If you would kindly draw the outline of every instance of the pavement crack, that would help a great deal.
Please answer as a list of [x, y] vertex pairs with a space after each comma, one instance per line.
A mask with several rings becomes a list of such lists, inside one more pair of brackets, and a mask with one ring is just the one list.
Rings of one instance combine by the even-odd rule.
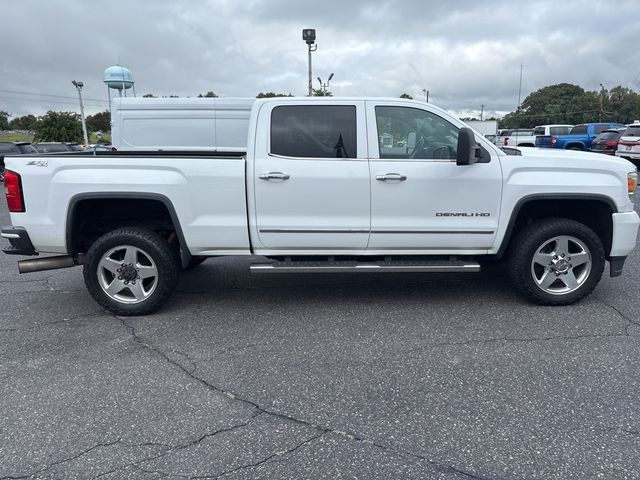
[[[444, 464], [415, 453], [384, 445], [348, 432], [322, 426], [281, 413], [271, 411], [255, 402], [211, 383], [195, 374], [183, 365], [170, 357], [167, 353], [157, 346], [145, 341], [136, 331], [135, 327], [127, 322], [126, 318], [115, 316], [130, 333], [134, 341], [140, 345], [151, 350], [161, 356], [168, 363], [181, 370], [188, 376], [208, 389], [223, 395], [231, 400], [237, 401], [255, 408], [258, 412], [249, 421], [262, 413], [278, 419], [295, 423], [316, 430], [317, 434], [291, 449], [278, 454], [277, 452], [255, 464], [247, 465], [221, 474], [217, 476], [189, 477], [193, 479], [219, 478], [224, 475], [228, 475], [240, 469], [252, 468], [262, 464], [278, 456], [292, 453], [310, 442], [330, 433], [370, 446], [423, 461], [440, 470], [476, 480], [490, 480], [471, 473], [458, 468]], [[463, 342], [468, 344], [479, 343], [487, 343], [501, 341], [507, 341], [502, 339], [491, 339], [493, 340]], [[134, 463], [136, 465], [159, 458], [170, 453], [166, 451], [153, 458]], [[539, 341], [542, 339], [513, 339], [513, 341]], [[601, 337], [601, 335], [584, 335], [575, 338], [590, 337]], [[195, 442], [204, 441], [205, 436]], [[454, 342], [449, 345], [460, 345]], [[548, 337], [551, 339], [564, 337]]]
[[298, 450], [328, 433], [329, 432], [321, 432], [307, 439], [293, 447], [285, 450], [279, 450], [268, 456], [256, 462], [231, 469], [215, 476], [191, 477], [191, 480], [216, 479], [229, 475], [238, 471], [258, 467], [263, 464], [268, 462], [275, 458], [286, 456]]
[[630, 334], [628, 329], [632, 326], [640, 326], [640, 321], [633, 320], [623, 313], [620, 309], [604, 300], [604, 299], [596, 295], [594, 295], [595, 298], [601, 302], [601, 303], [615, 312], [623, 319], [629, 324], [626, 327], [626, 333], [628, 337]]
[[14, 476], [0, 477], [0, 480], [10, 480], [31, 478], [35, 477], [52, 469], [60, 465], [70, 462], [79, 458], [99, 448], [109, 447], [117, 444], [122, 442], [120, 439], [114, 441], [103, 443], [96, 444], [91, 447], [86, 449], [75, 455], [61, 459], [46, 466], [29, 474], [22, 476]]
[[[275, 418], [294, 423], [316, 430], [318, 433], [295, 447], [281, 453], [275, 453], [257, 463], [243, 466], [223, 473], [217, 476], [189, 477], [194, 480], [201, 480], [209, 478], [217, 478], [234, 472], [240, 469], [252, 468], [268, 461], [275, 457], [292, 453], [307, 444], [329, 433], [341, 436], [347, 439], [401, 455], [408, 456], [426, 462], [435, 468], [467, 478], [478, 480], [489, 480], [488, 478], [479, 476], [456, 467], [438, 462], [414, 453], [382, 444], [362, 437], [352, 433], [323, 426], [285, 414], [271, 411], [255, 402], [211, 383], [203, 378], [196, 375], [183, 365], [173, 359], [159, 347], [145, 341], [136, 331], [135, 327], [129, 324], [125, 318], [115, 316], [130, 333], [134, 341], [142, 346], [151, 350], [161, 356], [165, 361], [179, 369], [194, 380], [208, 389], [223, 395], [232, 400], [240, 402], [255, 408], [259, 412], [251, 418], [261, 414], [265, 414]], [[140, 464], [166, 455], [168, 451], [162, 453], [156, 457], [135, 463]], [[503, 341], [494, 339], [486, 342], [494, 341]], [[206, 436], [198, 440], [202, 441]], [[528, 341], [538, 341], [538, 339]]]
[[330, 429], [324, 428], [307, 421], [303, 420], [284, 414], [271, 411], [261, 406], [257, 403], [251, 400], [244, 398], [233, 392], [224, 389], [211, 383], [195, 374], [183, 365], [173, 359], [160, 348], [145, 341], [138, 334], [133, 326], [127, 323], [126, 319], [122, 318], [115, 316], [129, 331], [135, 342], [155, 352], [162, 357], [170, 364], [181, 370], [195, 381], [201, 384], [208, 389], [223, 395], [228, 398], [245, 404], [250, 406], [265, 414], [288, 421], [303, 425], [324, 432], [332, 431]]

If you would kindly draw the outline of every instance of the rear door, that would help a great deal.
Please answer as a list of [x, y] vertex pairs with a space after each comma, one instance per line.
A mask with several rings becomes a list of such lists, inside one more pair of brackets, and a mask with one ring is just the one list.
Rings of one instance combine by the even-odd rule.
[[502, 190], [502, 173], [496, 153], [485, 148], [482, 163], [459, 167], [455, 160], [459, 125], [455, 125], [452, 119], [445, 118], [443, 113], [403, 104], [367, 102], [371, 179], [371, 234], [368, 250], [408, 252], [481, 250], [491, 248], [496, 235]]
[[324, 101], [316, 103], [305, 101], [265, 102], [259, 109], [257, 130], [256, 139], [253, 177], [254, 189], [255, 233], [262, 247], [269, 250], [330, 251], [365, 250], [369, 238], [370, 220], [370, 189], [364, 101]]

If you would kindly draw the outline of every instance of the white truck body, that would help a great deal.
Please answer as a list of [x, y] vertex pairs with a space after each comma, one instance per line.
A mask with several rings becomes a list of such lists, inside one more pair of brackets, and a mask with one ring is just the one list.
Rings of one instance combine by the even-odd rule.
[[112, 144], [118, 151], [206, 151], [229, 152], [246, 151], [250, 111], [256, 98], [113, 98], [111, 116]]
[[[582, 152], [523, 149], [522, 155], [508, 155], [479, 134], [474, 135], [481, 155], [469, 164], [460, 164], [460, 143], [465, 124], [434, 105], [399, 99], [318, 98], [278, 98], [255, 101], [251, 110], [245, 156], [195, 153], [109, 152], [92, 156], [73, 155], [6, 158], [7, 168], [20, 184], [24, 210], [11, 212], [12, 227], [1, 232], [17, 248], [24, 245], [23, 233], [33, 247], [31, 254], [48, 252], [66, 255], [80, 264], [95, 235], [104, 234], [120, 214], [127, 226], [136, 221], [149, 228], [147, 219], [134, 217], [139, 202], [155, 202], [167, 210], [171, 227], [178, 235], [184, 265], [191, 256], [250, 255], [293, 259], [312, 256], [369, 258], [377, 256], [466, 259], [503, 255], [517, 231], [542, 217], [566, 217], [586, 224], [599, 235], [614, 275], [620, 274], [624, 259], [635, 247], [639, 221], [628, 184], [636, 177], [635, 166], [623, 159]], [[99, 210], [114, 202], [107, 213]], [[382, 135], [395, 139], [382, 143]]]

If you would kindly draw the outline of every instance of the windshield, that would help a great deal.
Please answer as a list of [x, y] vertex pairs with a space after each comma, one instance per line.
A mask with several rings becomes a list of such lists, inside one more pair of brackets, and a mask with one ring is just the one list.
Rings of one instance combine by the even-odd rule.
[[640, 136], [640, 127], [629, 127], [623, 134], [623, 136], [627, 137], [630, 136], [636, 137]]

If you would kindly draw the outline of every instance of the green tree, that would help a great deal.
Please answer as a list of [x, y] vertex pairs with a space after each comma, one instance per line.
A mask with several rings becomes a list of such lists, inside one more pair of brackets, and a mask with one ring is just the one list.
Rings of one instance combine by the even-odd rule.
[[610, 121], [616, 121], [624, 123], [632, 123], [636, 120], [640, 120], [640, 95], [628, 88], [620, 86], [616, 86], [609, 91], [604, 90], [598, 93], [602, 95], [603, 107], [603, 119]]
[[198, 98], [216, 98], [219, 96], [212, 91], [209, 91], [205, 94], [200, 94], [199, 93]]
[[402, 93], [400, 96], [400, 98], [407, 99], [412, 99], [414, 98], [410, 95], [406, 93]]
[[8, 118], [10, 115], [8, 112], [4, 111], [0, 111], [0, 130], [7, 130], [9, 127], [9, 123]]
[[14, 119], [9, 122], [9, 128], [13, 130], [23, 130], [34, 131], [36, 127], [37, 123], [37, 118], [33, 115], [29, 114], [24, 116], [14, 118]]
[[81, 143], [83, 140], [82, 128], [79, 114], [70, 112], [60, 112], [48, 111], [47, 114], [41, 117], [37, 124], [34, 141], [73, 142]]
[[143, 95], [143, 98], [156, 98], [156, 96], [150, 93], [148, 93]]
[[111, 130], [110, 121], [110, 115], [109, 111], [105, 111], [86, 117], [86, 123], [88, 131], [99, 131], [106, 132]]
[[285, 97], [293, 97], [292, 93], [287, 94], [271, 92], [261, 92], [255, 97], [258, 98], [266, 98]]
[[313, 89], [313, 95], [311, 96], [326, 97], [332, 97], [333, 95], [331, 91], [323, 89], [324, 88], [321, 88], [317, 89]]
[[599, 109], [599, 99], [596, 92], [586, 92], [581, 86], [565, 83], [561, 83], [544, 87], [528, 95], [517, 110], [506, 115], [500, 123], [501, 128], [510, 128], [531, 127], [544, 124], [576, 124], [586, 122], [598, 121]]

